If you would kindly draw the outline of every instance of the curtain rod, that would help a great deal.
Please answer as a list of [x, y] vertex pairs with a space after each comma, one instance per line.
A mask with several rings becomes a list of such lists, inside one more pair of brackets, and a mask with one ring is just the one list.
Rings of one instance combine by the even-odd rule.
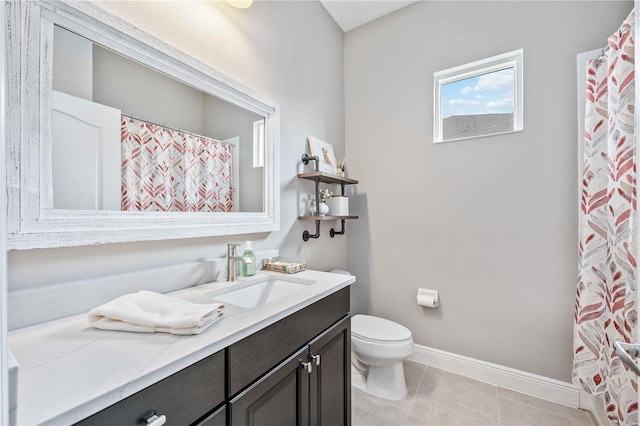
[[203, 138], [215, 141], [216, 142], [232, 146], [236, 146], [229, 142], [222, 141], [206, 136], [198, 134], [188, 131], [158, 123], [146, 119], [122, 112], [121, 111], [121, 115], [129, 118], [166, 128], [172, 130], [188, 134], [199, 138]]
[[[608, 44], [601, 50], [600, 54], [597, 59], [600, 62], [607, 62], [608, 58], [607, 58], [606, 54], [610, 49], [611, 46]], [[620, 27], [618, 31], [622, 34], [626, 34], [630, 31], [630, 27], [626, 25], [623, 23], [621, 27]]]
[[594, 60], [600, 62], [600, 63], [607, 62], [608, 58], [607, 58], [606, 54], [610, 48], [608, 45], [602, 49], [599, 54]]

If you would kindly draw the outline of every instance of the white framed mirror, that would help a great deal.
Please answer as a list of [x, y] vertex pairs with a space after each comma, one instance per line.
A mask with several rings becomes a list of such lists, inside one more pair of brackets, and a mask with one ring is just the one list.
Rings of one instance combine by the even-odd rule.
[[9, 249], [25, 249], [266, 232], [279, 230], [279, 105], [90, 3], [53, 1], [9, 2], [9, 23], [6, 27], [8, 44], [8, 143]]

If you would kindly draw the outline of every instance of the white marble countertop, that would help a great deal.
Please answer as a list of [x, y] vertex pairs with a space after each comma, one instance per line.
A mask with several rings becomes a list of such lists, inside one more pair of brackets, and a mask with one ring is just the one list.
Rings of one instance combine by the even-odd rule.
[[[287, 276], [317, 281], [291, 294], [259, 307], [248, 309], [227, 305], [222, 319], [199, 335], [179, 336], [161, 333], [149, 334], [98, 330], [90, 327], [86, 314], [79, 315], [16, 330], [9, 333], [9, 345], [19, 364], [17, 425], [53, 424], [59, 425], [77, 422], [258, 331], [299, 310], [353, 283], [356, 277], [308, 270]], [[206, 303], [204, 294], [228, 285], [222, 281], [173, 292], [174, 296], [197, 302]], [[258, 275], [272, 274], [282, 277], [282, 274], [260, 271]]]

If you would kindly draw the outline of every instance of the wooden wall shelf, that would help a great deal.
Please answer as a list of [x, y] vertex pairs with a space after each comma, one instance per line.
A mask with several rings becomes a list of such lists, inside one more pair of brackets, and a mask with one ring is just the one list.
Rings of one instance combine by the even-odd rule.
[[304, 173], [298, 174], [298, 178], [315, 181], [317, 178], [319, 182], [325, 183], [336, 184], [345, 184], [343, 185], [352, 184], [359, 184], [358, 180], [346, 178], [341, 176], [333, 175], [323, 172], [312, 172], [308, 173]]
[[358, 216], [332, 216], [328, 215], [324, 216], [311, 215], [309, 216], [300, 216], [299, 215], [298, 220], [314, 220], [325, 221], [338, 220], [357, 219], [360, 217]]
[[[336, 184], [341, 186], [341, 195], [345, 196], [345, 186], [359, 183], [357, 180], [318, 171], [298, 174], [298, 178], [313, 181], [315, 182], [315, 192], [316, 200], [319, 200], [319, 183]], [[358, 219], [358, 216], [329, 216], [309, 215], [307, 216], [299, 216], [297, 220], [310, 220], [315, 221], [316, 229], [315, 234], [311, 234], [306, 229], [303, 233], [303, 240], [307, 242], [309, 238], [319, 238], [320, 234], [320, 221], [328, 221], [341, 220], [341, 230], [337, 231], [333, 228], [329, 231], [332, 238], [336, 235], [343, 235], [345, 232], [345, 220], [354, 219]], [[303, 154], [302, 158], [304, 165], [308, 164], [309, 157]], [[315, 208], [318, 208], [317, 203]]]

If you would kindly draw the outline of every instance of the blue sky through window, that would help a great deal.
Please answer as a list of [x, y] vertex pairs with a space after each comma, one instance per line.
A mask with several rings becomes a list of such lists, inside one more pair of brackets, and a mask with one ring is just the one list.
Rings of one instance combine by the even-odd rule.
[[514, 113], [514, 68], [512, 67], [449, 83], [442, 84], [441, 101], [442, 118], [447, 118], [453, 116], [504, 113]]

